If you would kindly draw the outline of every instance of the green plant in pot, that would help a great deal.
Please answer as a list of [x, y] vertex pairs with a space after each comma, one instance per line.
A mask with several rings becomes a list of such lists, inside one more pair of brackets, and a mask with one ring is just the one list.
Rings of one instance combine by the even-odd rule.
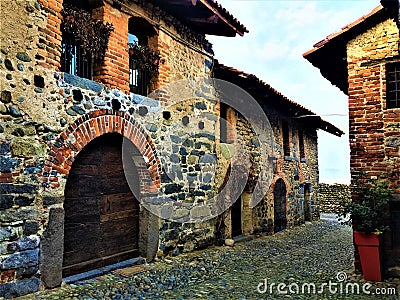
[[353, 226], [354, 234], [354, 241], [359, 253], [364, 278], [367, 280], [382, 281], [382, 272], [380, 255], [381, 251], [380, 245], [381, 241], [381, 236], [384, 231], [389, 229], [387, 224], [388, 214], [388, 204], [392, 196], [393, 191], [389, 187], [389, 182], [382, 180], [364, 180], [359, 175], [354, 181], [351, 186], [352, 195], [353, 201], [348, 201], [344, 200], [340, 202], [342, 210], [339, 214], [339, 221], [343, 224]]

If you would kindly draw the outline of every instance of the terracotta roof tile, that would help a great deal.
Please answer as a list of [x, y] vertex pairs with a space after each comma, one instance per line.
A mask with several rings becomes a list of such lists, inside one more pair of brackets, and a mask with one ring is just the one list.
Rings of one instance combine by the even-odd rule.
[[249, 32], [247, 28], [241, 23], [226, 9], [220, 4], [216, 1], [212, 0], [204, 0], [206, 1], [217, 8], [218, 10], [224, 14], [227, 19], [236, 25], [236, 26], [241, 28], [243, 32], [247, 33]]
[[346, 26], [342, 27], [340, 31], [333, 33], [329, 35], [324, 39], [320, 41], [313, 45], [314, 48], [304, 53], [303, 56], [304, 57], [314, 52], [332, 40], [340, 36], [344, 33], [348, 31], [358, 25], [364, 22], [364, 21], [383, 9], [382, 5], [380, 5], [375, 8], [369, 13], [359, 18], [355, 21], [350, 23]]

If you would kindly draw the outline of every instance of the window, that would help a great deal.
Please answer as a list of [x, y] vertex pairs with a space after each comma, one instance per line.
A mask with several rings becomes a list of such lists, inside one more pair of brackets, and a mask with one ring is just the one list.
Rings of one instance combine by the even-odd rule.
[[304, 136], [303, 131], [299, 131], [299, 144], [300, 158], [305, 158], [305, 154], [304, 141]]
[[[133, 59], [132, 55], [130, 55], [129, 60], [129, 69], [130, 73], [129, 82], [130, 90], [131, 92], [143, 95], [147, 95], [147, 86], [140, 86], [140, 79], [142, 76], [142, 74], [140, 74], [134, 59]], [[130, 45], [137, 44], [139, 43], [137, 36], [130, 33], [128, 33], [128, 41]]]
[[228, 107], [226, 103], [220, 102], [220, 139], [221, 143], [227, 143], [227, 111]]
[[[68, 32], [62, 31], [62, 45], [61, 56], [61, 71], [81, 77], [89, 79], [92, 79], [93, 71], [93, 64], [92, 59], [90, 54], [84, 51], [80, 43], [76, 38], [74, 32]], [[90, 10], [87, 1], [65, 0], [64, 3], [64, 8], [68, 6], [78, 9], [82, 9], [90, 14]]]
[[235, 128], [234, 127], [234, 117], [235, 111], [225, 103], [224, 102], [220, 102], [220, 139], [221, 143], [234, 143], [236, 136]]
[[62, 47], [61, 62], [61, 71], [81, 77], [89, 79], [92, 79], [93, 71], [93, 67], [92, 60], [89, 54], [84, 55], [82, 48], [79, 44], [71, 34], [63, 33]]
[[[148, 71], [139, 67], [133, 55], [129, 55], [129, 65], [130, 77], [129, 81], [130, 91], [137, 94], [147, 96], [150, 91], [149, 84], [150, 76]], [[130, 33], [129, 32], [128, 37], [130, 48], [131, 49], [138, 46], [145, 44], [142, 39], [139, 43], [139, 38], [135, 35]]]
[[129, 20], [129, 31], [128, 35], [129, 49], [129, 67], [130, 75], [129, 80], [130, 92], [145, 96], [149, 94], [151, 90], [151, 81], [157, 72], [158, 68], [159, 57], [158, 52], [153, 50], [153, 49], [157, 48], [157, 35], [152, 25], [142, 18], [136, 17], [131, 17]]
[[282, 128], [283, 144], [284, 156], [290, 156], [290, 152], [289, 135], [289, 127], [287, 122], [286, 121], [282, 121]]
[[386, 107], [387, 109], [394, 108], [400, 108], [400, 62], [394, 62], [396, 63], [391, 63], [386, 65]]

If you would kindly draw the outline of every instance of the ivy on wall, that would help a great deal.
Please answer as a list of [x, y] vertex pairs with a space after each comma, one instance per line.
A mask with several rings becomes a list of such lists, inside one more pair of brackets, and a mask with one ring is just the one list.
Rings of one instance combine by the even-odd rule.
[[103, 60], [107, 48], [110, 35], [114, 29], [112, 23], [104, 23], [100, 20], [93, 19], [91, 15], [88, 11], [68, 5], [66, 5], [61, 12], [63, 19], [62, 26], [61, 28], [63, 32], [73, 37], [74, 37], [76, 45], [81, 45], [83, 57], [90, 55], [91, 58], [95, 60]]

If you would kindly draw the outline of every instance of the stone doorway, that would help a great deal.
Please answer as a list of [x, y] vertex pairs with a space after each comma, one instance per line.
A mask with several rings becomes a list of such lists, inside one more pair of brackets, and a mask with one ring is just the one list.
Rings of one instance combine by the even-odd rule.
[[[62, 272], [64, 277], [101, 267], [134, 257], [138, 256], [139, 250], [139, 204], [130, 189], [125, 177], [122, 161], [122, 147], [123, 137], [115, 133], [102, 135], [90, 142], [77, 156], [69, 174], [65, 190], [64, 208], [65, 212], [64, 227], [64, 248]], [[135, 170], [133, 160], [132, 165], [130, 169]]]
[[311, 186], [309, 183], [305, 183], [307, 184], [304, 184], [304, 220], [309, 222], [312, 220], [311, 207]]
[[286, 229], [287, 224], [286, 207], [286, 186], [285, 182], [281, 179], [279, 179], [275, 182], [274, 189], [274, 193], [273, 191], [274, 197], [274, 233], [279, 232], [285, 229]]
[[242, 228], [242, 197], [239, 197], [233, 204], [231, 208], [231, 227], [232, 237], [238, 236], [242, 234], [243, 233]]

